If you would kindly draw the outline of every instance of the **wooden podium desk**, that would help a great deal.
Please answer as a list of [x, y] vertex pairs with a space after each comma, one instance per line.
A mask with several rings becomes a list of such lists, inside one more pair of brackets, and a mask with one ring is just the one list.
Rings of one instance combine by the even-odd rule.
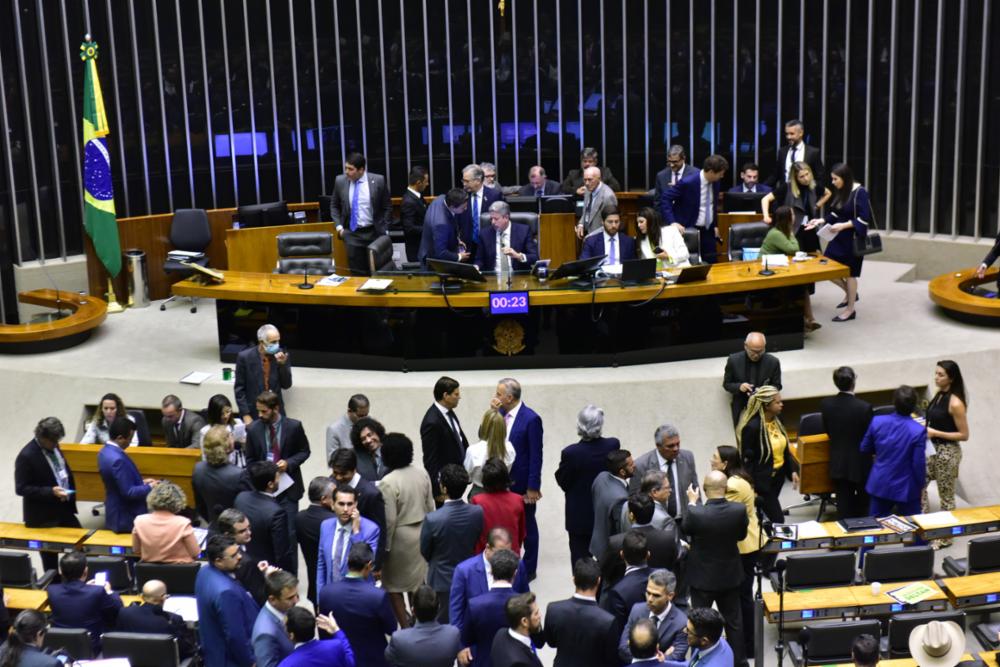
[[945, 590], [952, 606], [956, 608], [975, 607], [1000, 603], [1000, 572], [994, 572], [981, 574], [944, 578], [939, 581]]
[[[948, 597], [934, 581], [921, 581], [936, 592], [929, 598], [915, 605], [902, 605], [888, 595], [887, 591], [898, 589], [915, 582], [884, 583], [878, 595], [872, 595], [870, 585], [823, 588], [786, 592], [784, 598], [783, 614], [785, 622], [798, 622], [829, 618], [879, 616], [912, 611], [936, 611], [946, 609]], [[766, 617], [769, 622], [777, 624], [780, 601], [778, 592], [764, 592], [763, 597]]]
[[11, 523], [5, 522], [0, 524], [0, 545], [6, 548], [45, 551], [60, 551], [74, 548], [91, 533], [91, 529], [83, 528], [54, 527], [50, 528], [29, 528], [20, 523]]
[[961, 508], [950, 511], [955, 520], [949, 520], [946, 524], [933, 520], [936, 513], [925, 515], [914, 515], [911, 519], [920, 527], [923, 538], [929, 541], [933, 539], [948, 538], [955, 536], [969, 535], [996, 532], [1000, 527], [1000, 506], [986, 506], [984, 507]]
[[813, 494], [834, 493], [834, 488], [829, 473], [829, 437], [825, 434], [814, 434], [816, 435], [799, 436], [798, 439], [789, 443], [789, 449], [793, 457], [800, 465], [800, 477], [799, 492], [803, 494]]
[[4, 589], [3, 594], [6, 599], [6, 605], [8, 609], [18, 611], [29, 609], [40, 611], [44, 610], [48, 606], [47, 591], [42, 590], [9, 588], [9, 587]]
[[95, 531], [84, 540], [80, 546], [85, 553], [93, 555], [134, 556], [131, 533], [121, 534], [102, 529]]

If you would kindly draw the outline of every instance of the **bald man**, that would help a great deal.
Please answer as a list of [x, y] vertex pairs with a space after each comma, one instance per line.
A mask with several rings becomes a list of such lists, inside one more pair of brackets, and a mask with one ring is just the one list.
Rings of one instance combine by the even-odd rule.
[[603, 229], [604, 208], [611, 206], [617, 207], [618, 203], [614, 191], [601, 180], [601, 172], [600, 168], [594, 166], [585, 168], [584, 173], [583, 213], [575, 228], [579, 238], [583, 238], [590, 233], [598, 232]]
[[745, 653], [739, 594], [743, 571], [737, 543], [747, 536], [748, 520], [745, 505], [725, 500], [727, 481], [725, 474], [719, 471], [712, 471], [704, 479], [702, 486], [706, 499], [704, 505], [697, 505], [698, 493], [692, 486], [687, 489], [689, 505], [681, 523], [691, 545], [688, 558], [687, 578], [690, 583], [691, 608], [711, 607], [714, 602], [725, 620], [726, 634], [734, 653], [734, 664], [740, 667], [747, 664]]
[[169, 597], [164, 582], [157, 580], [149, 580], [144, 585], [141, 592], [142, 604], [125, 607], [119, 612], [115, 629], [120, 632], [171, 634], [177, 641], [181, 660], [193, 656], [198, 648], [192, 630], [188, 628], [181, 616], [163, 609], [164, 602]]
[[781, 390], [781, 367], [778, 358], [766, 352], [766, 338], [762, 332], [751, 332], [746, 337], [743, 351], [734, 353], [729, 356], [726, 363], [723, 382], [724, 389], [732, 395], [732, 418], [734, 426], [738, 423], [740, 415], [747, 404], [749, 395], [759, 386], [771, 385]]

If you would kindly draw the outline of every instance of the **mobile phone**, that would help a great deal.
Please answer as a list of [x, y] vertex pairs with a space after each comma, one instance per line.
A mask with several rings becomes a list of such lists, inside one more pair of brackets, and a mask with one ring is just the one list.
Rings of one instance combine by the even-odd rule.
[[67, 495], [73, 495], [77, 492], [73, 489], [66, 489], [64, 490]]
[[107, 572], [102, 571], [95, 574], [94, 580], [96, 585], [102, 586], [106, 585], [107, 581]]
[[653, 253], [655, 254], [659, 254], [663, 252], [663, 249], [660, 247], [658, 246], [653, 249]]

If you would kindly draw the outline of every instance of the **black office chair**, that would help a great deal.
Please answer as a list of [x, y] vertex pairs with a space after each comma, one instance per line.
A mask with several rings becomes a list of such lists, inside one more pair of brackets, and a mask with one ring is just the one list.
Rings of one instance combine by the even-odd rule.
[[885, 405], [873, 408], [873, 416], [884, 416], [893, 414], [895, 411], [895, 407], [891, 405]]
[[896, 582], [929, 579], [933, 577], [934, 551], [930, 545], [922, 545], [897, 548], [871, 550], [865, 555], [862, 576], [865, 583], [878, 582]]
[[195, 595], [195, 583], [201, 564], [197, 563], [179, 563], [175, 564], [138, 562], [135, 566], [135, 581], [136, 589], [140, 590], [145, 583], [152, 579], [163, 581], [170, 595]]
[[120, 593], [132, 590], [132, 580], [127, 561], [120, 557], [98, 556], [88, 556], [87, 561], [88, 572], [91, 579], [97, 572], [106, 572], [107, 580], [113, 591]]
[[[204, 209], [176, 209], [172, 220], [169, 239], [175, 250], [204, 253], [213, 239], [207, 215]], [[173, 260], [168, 257], [164, 263], [163, 269], [166, 274], [177, 274], [182, 279], [190, 277], [195, 271], [178, 260]], [[208, 266], [209, 256], [205, 256], [184, 260], [191, 264], [196, 264], [203, 267]], [[192, 313], [197, 312], [196, 297], [189, 297]], [[161, 312], [166, 309], [166, 305], [175, 299], [177, 295], [171, 295], [160, 307]]]
[[[816, 435], [825, 433], [825, 427], [823, 423], [822, 414], [817, 412], [803, 414], [800, 418], [798, 429], [798, 436]], [[831, 493], [822, 493], [814, 497], [810, 494], [803, 494], [803, 502], [792, 505], [783, 509], [785, 515], [788, 515], [790, 510], [808, 506], [814, 504], [819, 504], [817, 516], [817, 520], [821, 519], [825, 513], [827, 507], [834, 497]]]
[[954, 558], [950, 556], [945, 557], [942, 564], [944, 572], [949, 576], [964, 576], [968, 574], [977, 574], [987, 572], [1000, 571], [1000, 536], [987, 536], [973, 539], [968, 542], [967, 558]]
[[278, 260], [275, 273], [285, 274], [316, 275], [326, 276], [334, 273], [334, 264], [332, 256], [332, 234], [325, 232], [290, 232], [277, 235]]
[[39, 579], [36, 575], [28, 553], [0, 552], [0, 587], [6, 587], [26, 589], [45, 589], [56, 576], [56, 570], [48, 570]]
[[330, 222], [333, 220], [332, 211], [332, 196], [328, 195], [321, 195], [318, 197], [319, 219], [320, 222]]
[[685, 245], [689, 253], [689, 261], [692, 265], [701, 263], [700, 246], [700, 231], [697, 229], [685, 229], [682, 234]]
[[107, 632], [102, 635], [103, 658], [127, 658], [131, 667], [181, 667], [191, 664], [191, 658], [182, 662], [179, 657], [179, 651], [176, 639], [167, 634], [115, 632]]
[[889, 658], [904, 658], [911, 657], [909, 646], [909, 637], [914, 628], [932, 621], [954, 621], [964, 630], [966, 626], [966, 614], [961, 611], [947, 611], [943, 612], [924, 612], [895, 614], [889, 618], [887, 636], [884, 641], [883, 652], [887, 654]]
[[69, 655], [73, 661], [87, 660], [92, 658], [92, 645], [89, 631], [82, 628], [63, 628], [49, 627], [43, 639], [43, 648], [52, 651], [62, 651]]
[[152, 441], [147, 420], [143, 411], [136, 409], [128, 409], [127, 414], [132, 417], [136, 426], [137, 436], [139, 446], [152, 446]]
[[747, 223], [740, 223], [730, 226], [728, 244], [730, 261], [742, 261], [744, 248], [760, 248], [766, 235], [770, 229], [770, 225], [763, 222], [751, 222]]
[[1000, 622], [987, 621], [972, 625], [971, 628], [973, 635], [984, 649], [994, 651], [1000, 648], [1000, 641], [997, 640], [1000, 635]]
[[[785, 558], [786, 568], [784, 578], [786, 590], [853, 585], [856, 578], [856, 560], [854, 551], [837, 551], [828, 553], [810, 554], [792, 554]], [[779, 590], [780, 582], [776, 574], [771, 573], [771, 578], [773, 590]]]
[[835, 622], [820, 624], [810, 624], [805, 626], [809, 631], [810, 639], [808, 643], [808, 661], [803, 660], [803, 648], [798, 641], [793, 640], [788, 643], [789, 654], [792, 664], [796, 666], [852, 662], [851, 649], [854, 639], [861, 634], [870, 634], [879, 639], [881, 629], [879, 620], [865, 620], [849, 622]]

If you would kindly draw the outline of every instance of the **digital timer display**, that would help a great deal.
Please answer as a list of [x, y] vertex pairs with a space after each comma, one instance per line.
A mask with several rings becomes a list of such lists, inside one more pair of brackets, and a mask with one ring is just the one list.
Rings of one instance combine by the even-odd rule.
[[499, 292], [490, 294], [489, 302], [491, 315], [527, 314], [529, 310], [529, 305], [528, 292]]

